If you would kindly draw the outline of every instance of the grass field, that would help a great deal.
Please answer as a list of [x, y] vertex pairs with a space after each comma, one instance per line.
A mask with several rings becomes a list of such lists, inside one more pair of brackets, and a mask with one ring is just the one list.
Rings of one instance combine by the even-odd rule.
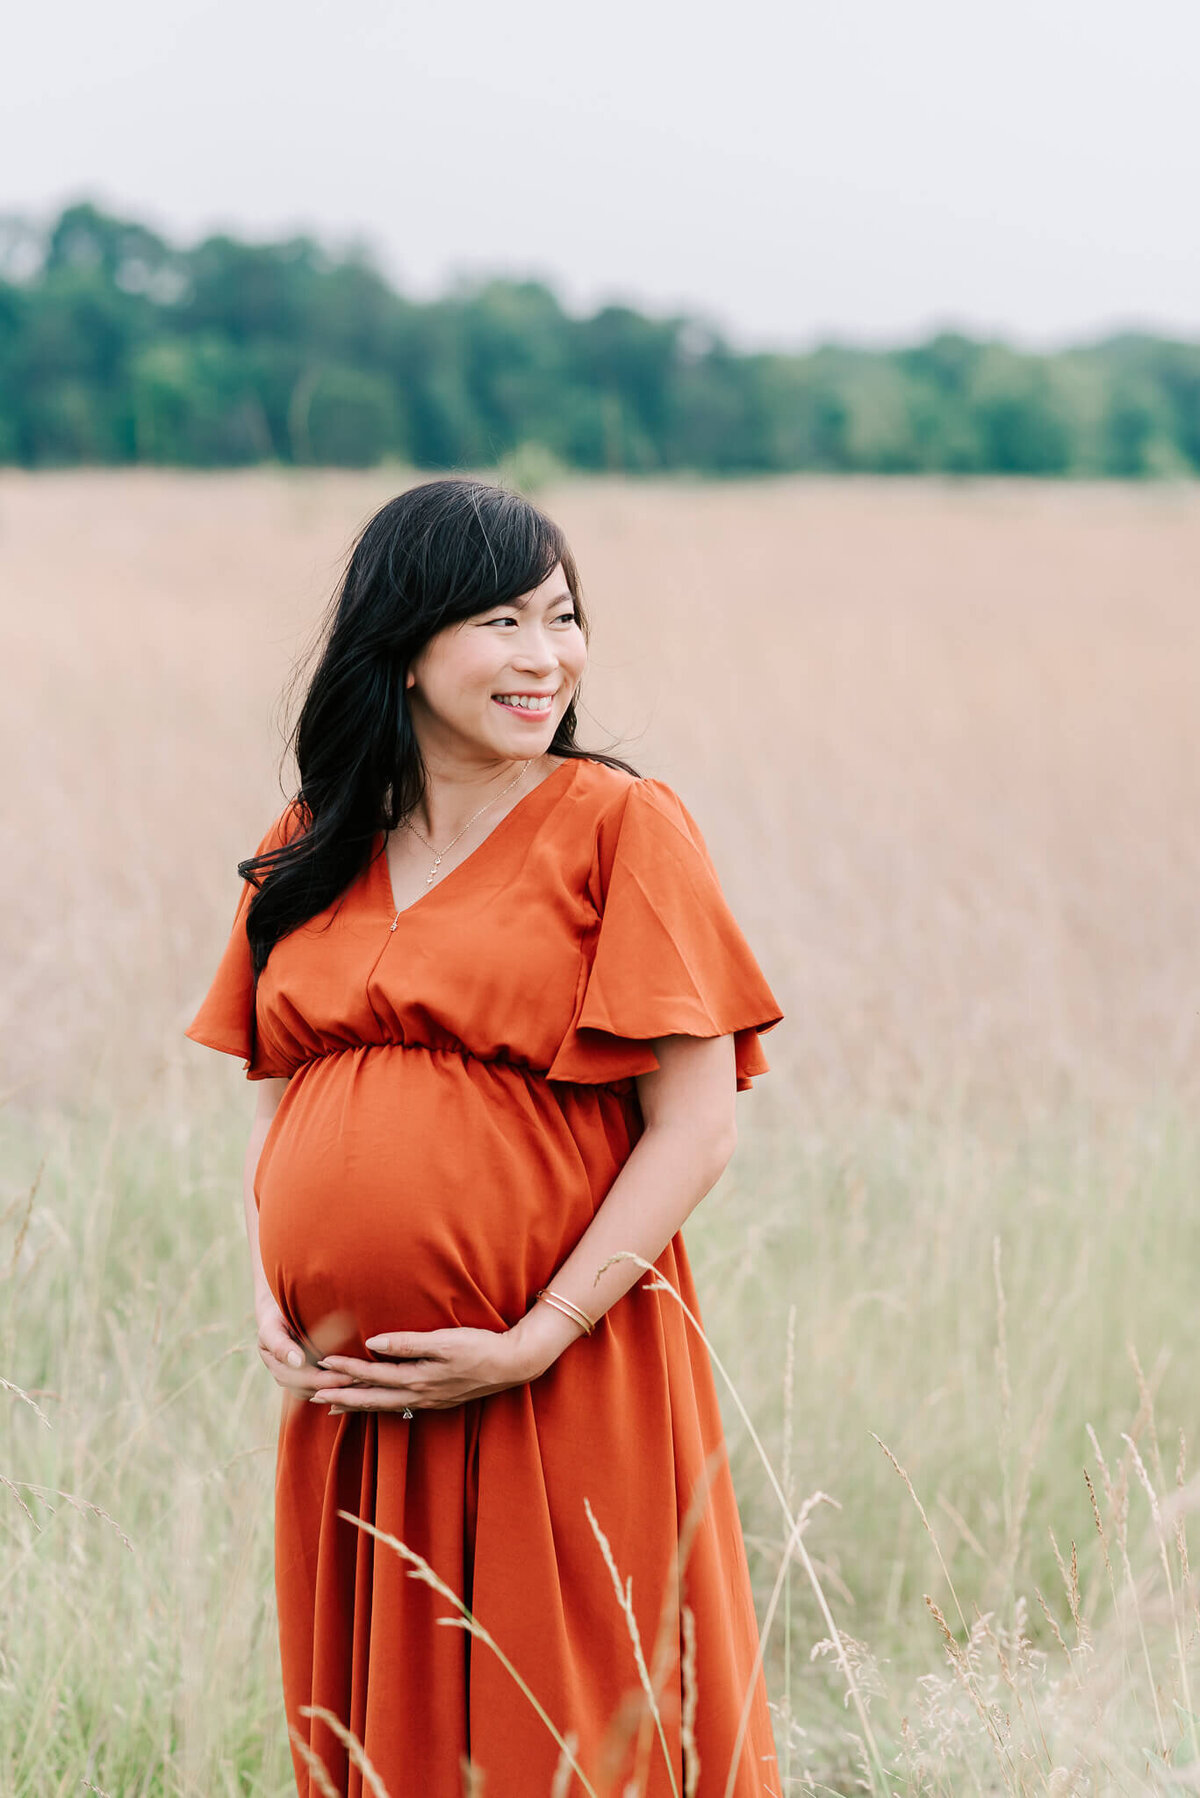
[[[1110, 1794], [1200, 1788], [1200, 1598], [1186, 1555], [1200, 1423], [1195, 1275], [1200, 1263], [1200, 492], [1193, 488], [786, 481], [718, 486], [581, 482], [539, 494], [577, 549], [594, 627], [581, 738], [673, 783], [704, 828], [726, 890], [787, 1015], [764, 1042], [773, 1071], [738, 1102], [742, 1137], [732, 1168], [686, 1228], [710, 1339], [732, 1383], [722, 1388], [790, 1797], [811, 1792]], [[253, 1097], [237, 1066], [182, 1039], [225, 939], [244, 857], [281, 803], [279, 697], [359, 523], [406, 475], [3, 474], [0, 478], [2, 737], [12, 799], [0, 818], [6, 931], [0, 986], [2, 1352], [0, 1406], [0, 1794], [286, 1795], [291, 1788], [269, 1590], [274, 1391], [251, 1350], [239, 1171]], [[787, 1519], [819, 1493], [789, 1563]], [[703, 1769], [699, 1798], [721, 1798], [721, 1774]]]

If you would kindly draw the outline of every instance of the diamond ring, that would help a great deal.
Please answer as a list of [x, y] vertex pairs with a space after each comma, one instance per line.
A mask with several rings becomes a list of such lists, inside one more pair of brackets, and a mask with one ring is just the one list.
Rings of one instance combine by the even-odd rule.
[[410, 1408], [405, 1407], [401, 1414], [403, 1419], [412, 1419], [414, 1414]]

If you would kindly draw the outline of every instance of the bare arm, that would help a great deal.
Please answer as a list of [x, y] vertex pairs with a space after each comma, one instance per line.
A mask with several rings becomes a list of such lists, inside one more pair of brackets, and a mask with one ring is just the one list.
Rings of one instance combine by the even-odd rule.
[[[603, 1262], [626, 1249], [653, 1263], [726, 1167], [736, 1142], [734, 1039], [672, 1036], [654, 1042], [659, 1069], [637, 1079], [645, 1128], [583, 1235], [548, 1284], [596, 1320], [641, 1278], [645, 1270], [632, 1260], [617, 1261], [596, 1279]], [[329, 1356], [320, 1365], [352, 1373], [356, 1386], [331, 1396], [335, 1409], [443, 1408], [538, 1377], [583, 1333], [581, 1325], [548, 1304], [535, 1302], [516, 1325], [504, 1332], [460, 1328], [418, 1333], [401, 1330], [369, 1339], [367, 1347], [393, 1364]]]
[[262, 1265], [259, 1244], [257, 1207], [254, 1192], [254, 1181], [264, 1141], [289, 1083], [285, 1078], [268, 1078], [257, 1082], [257, 1105], [252, 1121], [244, 1168], [243, 1194], [246, 1229], [249, 1246], [256, 1314], [262, 1297], [271, 1297]]
[[263, 1144], [288, 1085], [287, 1078], [267, 1078], [255, 1083], [259, 1091], [244, 1163], [243, 1193], [246, 1231], [249, 1245], [259, 1356], [279, 1385], [296, 1394], [309, 1397], [317, 1391], [346, 1384], [345, 1376], [323, 1371], [307, 1363], [305, 1352], [280, 1311], [269, 1286], [261, 1260], [254, 1182]]
[[[725, 1169], [736, 1145], [734, 1052], [732, 1037], [704, 1038], [673, 1036], [654, 1042], [659, 1069], [636, 1080], [645, 1128], [589, 1226], [548, 1285], [596, 1320], [644, 1277], [645, 1270], [632, 1260], [617, 1261], [597, 1278], [597, 1271], [609, 1257], [629, 1249], [648, 1262], [654, 1262]], [[537, 1302], [508, 1335], [528, 1359], [531, 1377], [543, 1371], [583, 1329], [554, 1308]]]

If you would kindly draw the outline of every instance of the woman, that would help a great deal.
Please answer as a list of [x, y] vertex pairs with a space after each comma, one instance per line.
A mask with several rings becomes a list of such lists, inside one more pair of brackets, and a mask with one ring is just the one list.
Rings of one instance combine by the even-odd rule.
[[[245, 880], [223, 960], [187, 1035], [242, 1059], [260, 1094], [246, 1161], [245, 1198], [261, 1358], [284, 1392], [276, 1480], [276, 1577], [286, 1706], [300, 1794], [365, 1791], [362, 1752], [392, 1798], [457, 1798], [479, 1774], [486, 1798], [779, 1792], [747, 1567], [709, 1358], [680, 1305], [630, 1255], [652, 1264], [697, 1314], [680, 1226], [725, 1167], [735, 1142], [734, 1096], [768, 1067], [757, 1037], [782, 1015], [724, 899], [699, 829], [670, 787], [574, 743], [587, 648], [577, 569], [560, 529], [519, 496], [472, 480], [424, 483], [387, 503], [353, 550], [295, 731], [300, 790], [239, 871]], [[471, 1630], [434, 1578], [459, 1598], [491, 1642]]]

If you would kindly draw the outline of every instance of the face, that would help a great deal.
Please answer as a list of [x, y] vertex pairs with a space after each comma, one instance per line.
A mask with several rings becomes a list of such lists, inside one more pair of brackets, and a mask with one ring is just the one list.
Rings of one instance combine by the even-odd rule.
[[586, 662], [586, 647], [561, 562], [542, 585], [520, 599], [496, 606], [437, 632], [410, 665], [406, 681], [407, 699], [422, 754], [431, 761], [525, 760], [545, 753], [580, 681]]

